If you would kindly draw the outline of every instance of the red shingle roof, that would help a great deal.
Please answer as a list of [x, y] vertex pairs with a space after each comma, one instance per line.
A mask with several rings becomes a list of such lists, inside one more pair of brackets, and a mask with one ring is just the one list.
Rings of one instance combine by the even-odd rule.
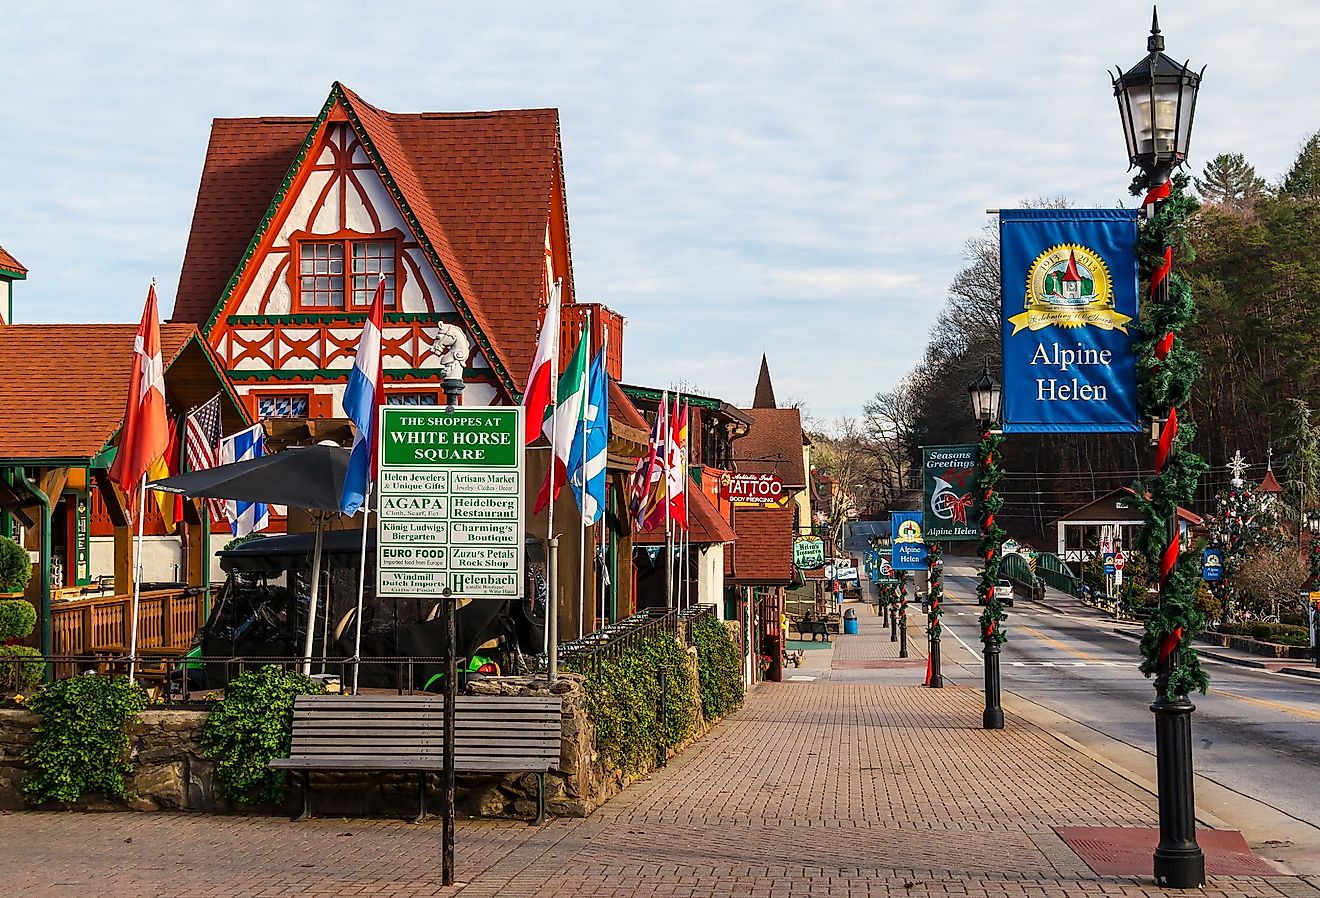
[[[0, 421], [7, 422], [0, 430], [0, 459], [91, 458], [98, 454], [122, 422], [137, 324], [77, 324], [73, 325], [23, 324], [0, 328], [0, 393]], [[166, 324], [161, 327], [162, 356], [167, 366], [197, 329], [192, 325]]]
[[[687, 494], [689, 506], [689, 519], [691, 530], [691, 542], [697, 544], [720, 543], [734, 543], [738, 536], [733, 528], [723, 517], [698, 485], [690, 481]], [[663, 528], [636, 533], [633, 540], [634, 545], [652, 545], [665, 543], [665, 532]]]
[[0, 245], [0, 270], [14, 273], [24, 277], [28, 270]]
[[736, 583], [755, 583], [787, 585], [793, 581], [793, 509], [744, 509], [737, 510], [734, 516], [738, 540], [733, 555], [733, 567], [736, 572], [732, 579]]
[[733, 442], [732, 453], [736, 469], [739, 473], [772, 474], [779, 476], [785, 487], [796, 489], [804, 488], [807, 482], [803, 459], [803, 434], [800, 412], [795, 408], [753, 408], [740, 410], [753, 420], [747, 434]]
[[[545, 230], [560, 162], [557, 109], [544, 109], [466, 113], [395, 114], [375, 108], [341, 85], [342, 97], [374, 147], [464, 301], [519, 388], [535, 351], [542, 279]], [[315, 121], [309, 118], [218, 119], [214, 122], [172, 321], [207, 322]]]

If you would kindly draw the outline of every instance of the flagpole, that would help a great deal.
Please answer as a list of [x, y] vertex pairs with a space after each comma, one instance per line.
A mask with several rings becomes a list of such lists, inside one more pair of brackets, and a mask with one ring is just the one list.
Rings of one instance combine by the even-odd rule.
[[[580, 476], [581, 502], [579, 508], [580, 538], [579, 589], [579, 640], [585, 636], [585, 594], [586, 542], [586, 520], [585, 507], [587, 498], [586, 439], [587, 406], [590, 398], [590, 363], [584, 371], [583, 398], [580, 404], [579, 431], [581, 435]], [[588, 340], [587, 359], [591, 359], [591, 316], [589, 308], [586, 314], [586, 323], [579, 340]]]
[[665, 415], [664, 430], [664, 458], [663, 467], [664, 499], [666, 546], [666, 607], [672, 610], [675, 606], [673, 575], [673, 541], [669, 483], [670, 473], [669, 464], [672, 436], [672, 417], [667, 409], [668, 392], [666, 389], [662, 406]]
[[[557, 678], [558, 656], [558, 569], [557, 560], [558, 542], [553, 528], [555, 499], [554, 482], [555, 465], [557, 457], [556, 422], [552, 422], [550, 437], [550, 452], [547, 475], [550, 485], [550, 498], [548, 506], [546, 552], [547, 583], [548, 591], [546, 614], [546, 624], [543, 635], [543, 643], [547, 659], [547, 680], [553, 684]], [[555, 334], [555, 351], [550, 380], [550, 405], [553, 416], [558, 410], [557, 388], [559, 377], [559, 335]], [[554, 287], [562, 314], [562, 296], [557, 295], [562, 288], [562, 280], [556, 280]]]
[[[608, 472], [606, 472], [604, 490], [600, 510], [600, 568], [601, 574], [597, 579], [601, 592], [601, 611], [598, 623], [609, 624], [607, 609], [608, 589], [605, 585], [607, 558], [606, 535], [607, 528], [606, 511], [610, 489]], [[605, 396], [603, 400], [608, 408], [608, 388], [609, 384], [608, 363], [608, 329], [607, 322], [602, 322], [602, 342], [601, 349], [605, 383]], [[608, 442], [609, 426], [607, 413], [606, 418], [606, 436], [607, 442], [606, 451], [608, 454]]]
[[139, 484], [137, 521], [135, 545], [135, 559], [129, 649], [129, 679], [135, 681], [137, 654], [138, 622], [142, 573], [142, 556], [143, 522], [145, 515], [145, 504], [147, 475], [144, 471]]
[[370, 513], [370, 497], [373, 484], [368, 480], [362, 506], [363, 520], [359, 570], [359, 578], [355, 619], [355, 638], [353, 658], [352, 694], [357, 696], [359, 685], [360, 653], [366, 570], [365, 560], [367, 552], [368, 534], [368, 524]]

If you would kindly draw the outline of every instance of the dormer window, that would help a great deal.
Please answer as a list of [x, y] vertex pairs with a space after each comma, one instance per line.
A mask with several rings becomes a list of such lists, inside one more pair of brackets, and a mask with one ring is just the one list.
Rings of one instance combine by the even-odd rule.
[[307, 236], [296, 240], [298, 266], [295, 287], [295, 309], [308, 312], [364, 311], [370, 307], [379, 274], [386, 276], [384, 304], [388, 310], [396, 307], [396, 277], [398, 242], [396, 238], [372, 239], [351, 237], [340, 239], [315, 239]]

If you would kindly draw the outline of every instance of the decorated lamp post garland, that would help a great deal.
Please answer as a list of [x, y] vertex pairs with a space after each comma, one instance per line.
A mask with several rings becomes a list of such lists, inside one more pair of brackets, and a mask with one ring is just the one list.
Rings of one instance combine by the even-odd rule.
[[931, 544], [928, 553], [928, 593], [927, 634], [929, 643], [927, 671], [925, 685], [932, 688], [940, 688], [944, 685], [940, 666], [940, 646], [942, 631], [943, 575], [942, 552], [938, 544]]
[[1172, 267], [1175, 245], [1186, 251], [1186, 223], [1198, 205], [1186, 192], [1188, 178], [1181, 174], [1152, 186], [1141, 206], [1155, 210], [1139, 230], [1139, 257], [1149, 282], [1139, 344], [1143, 412], [1163, 422], [1156, 450], [1154, 476], [1135, 484], [1135, 504], [1143, 514], [1144, 526], [1137, 544], [1158, 572], [1159, 604], [1147, 623], [1141, 646], [1143, 660], [1140, 669], [1147, 676], [1155, 676], [1158, 693], [1170, 702], [1196, 689], [1205, 693], [1209, 681], [1192, 642], [1204, 627], [1204, 617], [1194, 606], [1200, 577], [1199, 560], [1189, 555], [1180, 559], [1180, 537], [1177, 509], [1193, 500], [1197, 483], [1208, 467], [1189, 447], [1195, 435], [1195, 425], [1180, 420], [1179, 409], [1186, 407], [1201, 360], [1178, 337], [1196, 313], [1190, 286]]
[[982, 432], [978, 452], [979, 470], [977, 487], [980, 491], [981, 511], [979, 551], [983, 562], [977, 593], [984, 606], [980, 621], [984, 660], [985, 694], [985, 709], [983, 715], [983, 727], [987, 729], [1003, 729], [1004, 721], [1000, 697], [999, 647], [1007, 639], [1003, 624], [1007, 617], [995, 589], [999, 576], [1002, 544], [1007, 534], [996, 522], [996, 516], [1003, 506], [1003, 497], [995, 491], [995, 486], [1003, 477], [1000, 449], [1003, 437], [991, 431], [991, 420], [982, 421]]

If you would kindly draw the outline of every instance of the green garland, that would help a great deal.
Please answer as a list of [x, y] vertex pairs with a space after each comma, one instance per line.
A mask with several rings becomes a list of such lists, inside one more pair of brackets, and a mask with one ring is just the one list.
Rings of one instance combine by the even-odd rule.
[[1008, 534], [995, 522], [995, 517], [1004, 504], [1003, 496], [995, 491], [995, 485], [1005, 476], [1001, 461], [1000, 447], [1003, 437], [988, 430], [983, 432], [978, 448], [979, 469], [977, 482], [981, 495], [981, 540], [978, 547], [983, 563], [978, 585], [978, 599], [984, 599], [985, 606], [980, 618], [982, 640], [993, 639], [998, 646], [1007, 640], [1003, 624], [1007, 617], [1003, 605], [994, 592], [999, 576], [1002, 543]]
[[[1157, 302], [1153, 296], [1145, 304], [1141, 318], [1138, 348], [1141, 375], [1140, 398], [1145, 416], [1166, 419], [1171, 409], [1186, 409], [1201, 365], [1199, 356], [1180, 337], [1196, 314], [1191, 288], [1185, 278], [1170, 270], [1167, 279], [1167, 299]], [[1163, 673], [1160, 668], [1167, 667], [1166, 699], [1185, 695], [1194, 688], [1204, 693], [1209, 683], [1192, 640], [1204, 629], [1204, 617], [1194, 606], [1200, 580], [1199, 559], [1188, 553], [1179, 559], [1162, 583], [1158, 607], [1148, 621], [1140, 646], [1144, 657], [1139, 669], [1148, 677]], [[1176, 522], [1178, 506], [1192, 503], [1199, 478], [1208, 470], [1204, 460], [1189, 449], [1197, 431], [1192, 423], [1180, 421], [1165, 464], [1160, 474], [1136, 482], [1134, 506], [1141, 511], [1145, 524], [1137, 543], [1153, 570], [1158, 572]], [[1188, 260], [1192, 255], [1187, 242], [1187, 222], [1199, 205], [1186, 192], [1189, 178], [1181, 173], [1172, 179], [1170, 194], [1157, 208], [1154, 218], [1143, 221], [1138, 238], [1138, 253], [1147, 287], [1152, 275], [1164, 265], [1166, 246]], [[1143, 175], [1134, 182], [1134, 194], [1154, 186]], [[1172, 348], [1167, 347], [1168, 334], [1173, 336]]]
[[931, 639], [937, 639], [942, 635], [943, 597], [943, 574], [942, 551], [938, 544], [931, 544], [928, 553], [928, 607], [926, 635]]

